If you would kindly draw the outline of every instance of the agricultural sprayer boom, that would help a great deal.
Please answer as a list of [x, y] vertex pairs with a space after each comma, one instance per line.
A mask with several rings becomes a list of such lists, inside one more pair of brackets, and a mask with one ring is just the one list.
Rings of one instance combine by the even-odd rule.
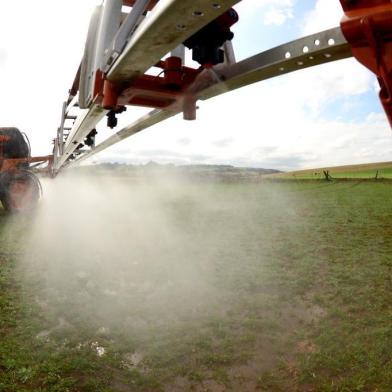
[[[61, 123], [54, 143], [54, 173], [68, 165], [79, 162], [138, 132], [182, 112], [184, 119], [195, 119], [197, 102], [250, 84], [298, 70], [354, 56], [377, 76], [381, 87], [380, 98], [392, 126], [392, 4], [390, 0], [340, 0], [345, 14], [339, 27], [308, 36], [273, 48], [236, 63], [232, 42], [233, 34], [230, 28], [239, 20], [236, 12], [232, 7], [241, 0], [105, 0], [102, 6], [97, 7], [91, 19], [83, 58], [68, 97], [63, 106]], [[96, 124], [106, 116], [108, 126], [114, 128], [118, 122], [116, 117], [130, 105], [150, 107], [152, 111], [95, 146]], [[200, 65], [196, 68], [185, 65], [185, 48], [192, 50], [192, 59]]]

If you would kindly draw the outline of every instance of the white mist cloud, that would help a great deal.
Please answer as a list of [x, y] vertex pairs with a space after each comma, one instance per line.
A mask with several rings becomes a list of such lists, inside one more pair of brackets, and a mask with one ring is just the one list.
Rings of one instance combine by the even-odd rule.
[[[186, 319], [201, 320], [222, 307], [229, 293], [216, 286], [216, 265], [220, 264], [221, 254], [230, 247], [231, 256], [242, 250], [244, 240], [240, 239], [244, 221], [247, 222], [258, 203], [253, 197], [249, 203], [237, 201], [230, 196], [222, 203], [222, 190], [176, 177], [169, 173], [158, 173], [135, 180], [109, 176], [83, 175], [77, 172], [59, 176], [56, 180], [43, 181], [45, 195], [31, 221], [31, 231], [23, 246], [23, 255], [20, 262], [27, 283], [37, 282], [39, 303], [47, 304], [42, 312], [51, 310], [57, 317], [66, 320], [66, 328], [76, 327], [81, 320], [93, 330], [100, 327], [121, 328], [131, 336], [133, 332], [146, 329], [152, 321], [158, 326], [174, 327]], [[277, 202], [287, 208], [288, 203], [277, 201], [285, 195], [269, 196], [274, 192], [267, 187], [264, 194], [270, 200], [272, 212]], [[229, 224], [222, 224], [221, 219], [211, 220], [211, 215], [221, 216], [221, 211]], [[258, 229], [259, 238], [264, 238], [262, 230], [268, 231], [267, 225]], [[257, 241], [255, 246], [261, 246], [262, 241]]]

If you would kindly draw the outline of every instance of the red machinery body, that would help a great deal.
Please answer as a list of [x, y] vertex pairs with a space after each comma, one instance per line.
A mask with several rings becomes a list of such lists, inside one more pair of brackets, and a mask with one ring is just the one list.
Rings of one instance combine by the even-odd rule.
[[[169, 57], [154, 66], [163, 70], [156, 76], [145, 74], [130, 83], [114, 83], [106, 79], [106, 75], [101, 70], [97, 70], [95, 77], [95, 83], [93, 95], [95, 103], [99, 103], [104, 109], [111, 110], [116, 113], [122, 111], [121, 107], [131, 105], [170, 110], [174, 112], [184, 111], [184, 117], [188, 119], [185, 108], [189, 102], [189, 88], [202, 71], [224, 61], [223, 51], [221, 47], [225, 42], [231, 40], [234, 36], [230, 29], [239, 19], [236, 11], [231, 8], [192, 36], [183, 44], [193, 51], [193, 60], [198, 61], [201, 67], [197, 69], [184, 66], [181, 58], [174, 56]], [[146, 9], [150, 10], [156, 5], [157, 1], [151, 1]], [[123, 1], [124, 5], [133, 5], [136, 1]], [[190, 119], [194, 118], [192, 114]]]
[[23, 212], [31, 210], [36, 204], [40, 196], [41, 190], [39, 180], [32, 170], [31, 163], [49, 163], [45, 171], [49, 172], [53, 158], [52, 156], [30, 157], [30, 148], [27, 137], [24, 137], [22, 133], [16, 128], [0, 128], [0, 200], [5, 210], [12, 212]]
[[381, 87], [379, 97], [392, 127], [392, 4], [390, 0], [359, 0], [355, 1], [341, 0], [345, 15], [341, 22], [341, 27], [345, 37], [352, 47], [352, 52], [355, 58], [374, 73], [377, 77]]

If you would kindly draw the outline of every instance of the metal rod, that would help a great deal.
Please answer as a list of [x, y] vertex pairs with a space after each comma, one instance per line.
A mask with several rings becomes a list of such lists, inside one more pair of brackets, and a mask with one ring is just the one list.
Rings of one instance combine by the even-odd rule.
[[113, 63], [118, 57], [124, 48], [129, 38], [140, 20], [140, 16], [141, 17], [145, 11], [150, 1], [151, 0], [137, 0], [129, 14], [120, 27], [115, 36], [111, 45], [107, 50], [104, 61], [104, 67], [103, 69], [106, 73], [110, 68]]
[[94, 72], [98, 69], [104, 70], [105, 60], [105, 51], [108, 49], [118, 30], [121, 22], [121, 18], [122, 0], [105, 0], [104, 6], [101, 17], [99, 29], [98, 33], [97, 46], [95, 56], [95, 63]]
[[225, 64], [228, 65], [235, 64], [236, 62], [235, 54], [232, 41], [226, 41], [223, 46], [224, 53], [225, 57]]
[[[60, 125], [58, 139], [58, 151], [59, 155], [62, 155], [64, 151], [64, 127], [66, 112], [67, 107], [67, 103], [65, 102], [63, 103], [62, 112], [61, 123]], [[56, 157], [57, 157], [56, 153], [55, 156]]]
[[171, 56], [177, 57], [182, 59], [182, 64], [186, 63], [185, 62], [185, 46], [182, 44], [178, 46], [178, 47], [171, 51]]
[[308, 36], [279, 46], [266, 51], [234, 64], [230, 65], [222, 65], [214, 68], [221, 81], [212, 80], [210, 87], [203, 86], [203, 90], [198, 92], [198, 98], [204, 100], [223, 93], [229, 91], [257, 82], [306, 68], [347, 58], [352, 56], [351, 48], [344, 37], [339, 27], [331, 29]]
[[124, 139], [137, 133], [158, 123], [176, 115], [179, 112], [175, 112], [160, 110], [153, 110], [131, 124], [125, 127], [113, 135], [108, 138], [93, 149], [74, 161], [69, 164], [72, 165], [75, 163], [79, 163], [88, 158], [100, 152]]
[[66, 108], [65, 113], [68, 114], [73, 107], [77, 104], [79, 96], [78, 95], [78, 94], [74, 96]]
[[106, 115], [107, 111], [99, 106], [94, 104], [91, 109], [86, 109], [82, 111], [71, 130], [69, 135], [65, 144], [64, 153], [59, 157], [57, 161], [54, 165], [54, 170], [59, 170], [62, 166], [76, 149], [79, 143], [83, 142], [84, 139], [87, 135], [104, 116]]

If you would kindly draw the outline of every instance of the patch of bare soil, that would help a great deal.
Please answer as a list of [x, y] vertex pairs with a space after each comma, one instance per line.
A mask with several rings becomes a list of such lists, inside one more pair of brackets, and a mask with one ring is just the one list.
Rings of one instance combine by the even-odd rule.
[[[318, 347], [309, 339], [299, 338], [298, 332], [316, 323], [326, 315], [326, 311], [319, 306], [303, 300], [299, 300], [284, 305], [275, 313], [275, 317], [271, 314], [266, 315], [266, 319], [273, 320], [277, 326], [275, 331], [259, 331], [253, 349], [253, 357], [246, 362], [222, 368], [227, 375], [227, 380], [223, 382], [215, 380], [211, 371], [203, 372], [204, 380], [195, 382], [184, 377], [178, 377], [166, 385], [164, 390], [168, 392], [192, 391], [205, 392], [240, 391], [246, 392], [259, 391], [299, 391], [297, 386], [298, 370], [297, 365], [299, 356], [310, 355], [318, 351]], [[283, 379], [287, 380], [284, 385], [280, 383], [275, 384], [271, 383], [271, 374], [274, 379], [279, 380]]]

